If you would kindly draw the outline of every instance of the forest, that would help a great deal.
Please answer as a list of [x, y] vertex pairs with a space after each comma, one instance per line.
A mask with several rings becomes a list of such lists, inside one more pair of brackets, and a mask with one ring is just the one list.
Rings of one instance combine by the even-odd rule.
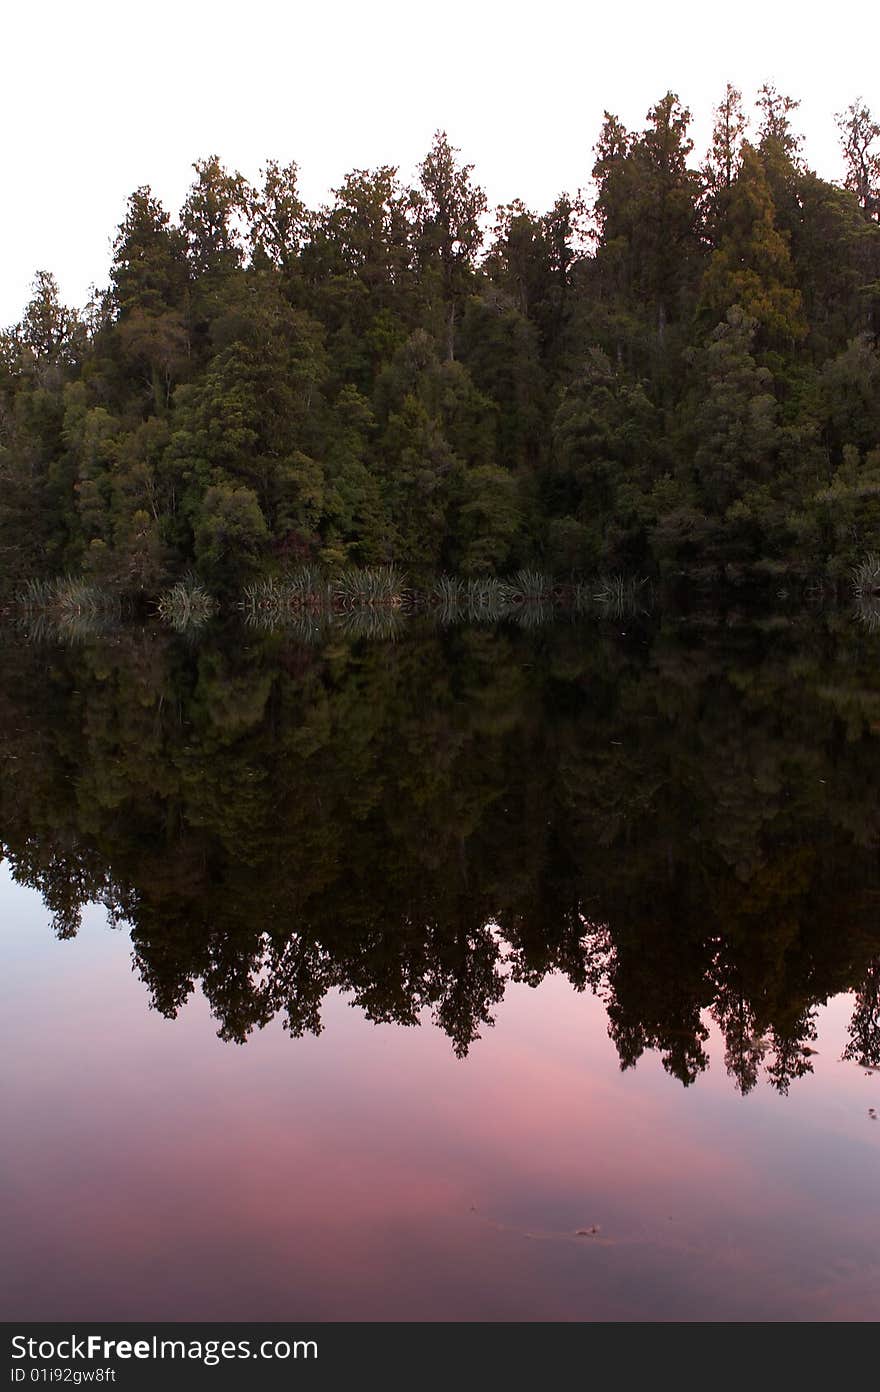
[[710, 149], [701, 157], [689, 135], [692, 115], [672, 91], [652, 106], [638, 132], [608, 112], [574, 194], [562, 193], [545, 213], [516, 201], [491, 213], [473, 168], [439, 131], [411, 183], [392, 165], [350, 172], [327, 204], [313, 211], [300, 199], [297, 164], [269, 161], [253, 183], [212, 155], [193, 164], [195, 178], [176, 222], [146, 185], [132, 192], [113, 242], [109, 284], [79, 310], [65, 306], [52, 273], [39, 270], [20, 322], [0, 334], [0, 569], [7, 592], [36, 577], [78, 576], [121, 593], [154, 596], [187, 572], [219, 596], [308, 564], [331, 576], [348, 567], [390, 566], [469, 577], [501, 576], [530, 565], [553, 577], [618, 573], [703, 584], [798, 580], [837, 584], [880, 545], [880, 126], [860, 98], [837, 117], [847, 176], [839, 185], [811, 170], [797, 128], [797, 102], [766, 85], [752, 105], [729, 85], [716, 110]]

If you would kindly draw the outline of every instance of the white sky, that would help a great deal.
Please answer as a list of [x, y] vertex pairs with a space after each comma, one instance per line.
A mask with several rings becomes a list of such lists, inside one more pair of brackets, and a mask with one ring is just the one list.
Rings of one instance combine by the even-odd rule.
[[263, 0], [151, 0], [137, 7], [122, 0], [48, 0], [6, 8], [0, 29], [0, 89], [6, 134], [0, 275], [0, 326], [19, 319], [36, 268], [53, 270], [68, 304], [83, 304], [90, 282], [107, 282], [110, 243], [132, 189], [147, 182], [175, 216], [191, 179], [191, 161], [217, 151], [225, 163], [254, 178], [265, 158], [298, 161], [305, 200], [315, 207], [350, 169], [391, 162], [410, 178], [437, 128], [445, 128], [495, 203], [521, 197], [538, 211], [547, 210], [559, 192], [587, 184], [593, 147], [606, 106], [639, 129], [650, 106], [671, 87], [694, 112], [695, 156], [702, 153], [726, 81], [741, 87], [749, 104], [764, 80], [802, 101], [798, 115], [809, 163], [827, 178], [842, 176], [833, 116], [860, 95], [880, 119], [880, 3], [862, 0], [821, 8], [804, 0], [746, 0], [725, 4], [632, 0], [626, 5], [571, 3], [518, 6], [511, 0], [445, 0], [422, 6], [415, 0], [374, 0], [271, 4]]

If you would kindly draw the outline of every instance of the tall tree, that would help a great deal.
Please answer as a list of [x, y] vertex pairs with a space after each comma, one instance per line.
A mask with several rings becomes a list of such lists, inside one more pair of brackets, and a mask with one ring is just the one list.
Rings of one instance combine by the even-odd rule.
[[243, 253], [240, 219], [247, 207], [247, 186], [241, 175], [227, 171], [216, 154], [193, 164], [196, 176], [183, 207], [181, 221], [188, 238], [193, 269], [196, 275], [204, 275], [237, 268], [242, 263]]
[[696, 208], [700, 177], [687, 164], [693, 145], [687, 133], [691, 115], [675, 94], [669, 91], [648, 113], [648, 125], [640, 137], [630, 137], [617, 118], [606, 113], [593, 171], [598, 194], [594, 209], [598, 233], [597, 262], [613, 298], [623, 298], [633, 308], [644, 307], [658, 344], [663, 345], [668, 320], [679, 316], [698, 250], [696, 235]]
[[32, 297], [26, 307], [19, 331], [21, 341], [41, 366], [53, 365], [69, 359], [75, 347], [79, 322], [76, 312], [62, 303], [58, 283], [52, 273], [42, 270], [36, 273], [32, 286]]
[[357, 276], [383, 304], [388, 304], [408, 276], [412, 259], [411, 196], [401, 187], [396, 166], [381, 166], [373, 170], [354, 170], [348, 174], [340, 187], [334, 190], [334, 203], [322, 219], [322, 229], [337, 258], [337, 267]]
[[847, 169], [845, 187], [855, 194], [866, 215], [880, 221], [880, 127], [865, 104], [858, 97], [844, 113], [838, 113], [836, 118]]
[[260, 186], [243, 186], [243, 201], [249, 224], [248, 233], [252, 255], [256, 261], [262, 258], [288, 273], [293, 269], [307, 230], [307, 213], [298, 191], [298, 165], [293, 161], [283, 167], [271, 159], [262, 169]]
[[468, 285], [475, 259], [483, 240], [482, 217], [489, 207], [483, 189], [472, 181], [473, 165], [460, 165], [457, 160], [458, 150], [450, 145], [446, 132], [437, 131], [430, 151], [419, 167], [420, 187], [417, 199], [417, 219], [420, 261], [425, 271], [438, 266], [442, 299], [446, 309], [446, 346], [448, 359], [454, 359], [456, 312]]
[[794, 239], [798, 234], [800, 217], [798, 182], [804, 171], [801, 155], [802, 136], [793, 129], [791, 116], [801, 106], [799, 101], [780, 93], [770, 84], [764, 84], [755, 103], [761, 113], [758, 130], [757, 149], [762, 161], [773, 198], [780, 227]]
[[713, 255], [703, 280], [701, 303], [718, 321], [734, 305], [739, 305], [748, 317], [754, 319], [766, 342], [790, 343], [803, 339], [807, 330], [803, 319], [801, 295], [794, 283], [794, 272], [787, 238], [776, 225], [774, 201], [761, 159], [754, 148], [747, 143], [743, 145], [742, 166], [730, 192], [730, 200], [720, 245]]
[[119, 226], [113, 248], [111, 271], [111, 302], [116, 318], [116, 339], [133, 376], [142, 381], [153, 410], [160, 413], [169, 407], [173, 385], [184, 375], [189, 354], [190, 342], [188, 315], [190, 279], [186, 253], [186, 239], [182, 231], [171, 223], [170, 217], [146, 185], [130, 194], [124, 220]]
[[669, 92], [648, 112], [648, 127], [632, 151], [640, 177], [640, 215], [633, 232], [639, 251], [641, 282], [656, 306], [658, 336], [662, 342], [667, 319], [680, 308], [679, 297], [688, 277], [690, 262], [695, 251], [695, 231], [698, 176], [686, 163], [694, 145], [688, 134], [690, 115], [675, 93]]
[[628, 200], [625, 179], [628, 157], [633, 139], [618, 117], [606, 110], [600, 135], [594, 150], [594, 162], [591, 174], [597, 190], [593, 212], [601, 240], [605, 243], [611, 242], [627, 225], [626, 205]]
[[778, 92], [774, 85], [766, 83], [761, 88], [755, 104], [761, 113], [759, 129], [759, 148], [765, 150], [774, 143], [791, 159], [797, 159], [803, 138], [792, 129], [791, 114], [799, 108], [800, 101]]
[[717, 246], [732, 186], [741, 164], [741, 146], [747, 127], [747, 121], [743, 111], [741, 92], [728, 82], [722, 102], [716, 107], [710, 151], [702, 171], [705, 185], [705, 229], [710, 245]]
[[543, 351], [552, 358], [559, 349], [569, 315], [573, 267], [576, 260], [575, 239], [579, 230], [583, 212], [582, 202], [562, 193], [548, 213], [538, 217], [519, 200], [497, 210], [493, 241], [482, 267], [494, 283], [507, 293], [519, 312], [531, 320], [539, 331]]
[[124, 221], [119, 225], [113, 245], [113, 257], [111, 269], [112, 301], [118, 316], [122, 317], [136, 310], [147, 313], [158, 313], [170, 309], [180, 309], [185, 299], [188, 280], [185, 237], [182, 232], [171, 224], [170, 216], [148, 186], [141, 186], [129, 196]]

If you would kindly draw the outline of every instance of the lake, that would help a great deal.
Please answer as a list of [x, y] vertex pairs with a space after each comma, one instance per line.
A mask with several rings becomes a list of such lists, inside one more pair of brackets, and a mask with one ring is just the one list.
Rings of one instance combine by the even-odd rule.
[[0, 638], [0, 891], [4, 1105], [4, 1317], [51, 1320], [875, 1320], [880, 1314], [880, 636], [846, 610], [780, 606], [774, 614], [738, 608], [444, 627], [425, 617], [308, 632], [219, 624], [191, 637], [148, 625], [53, 631], [6, 628]]

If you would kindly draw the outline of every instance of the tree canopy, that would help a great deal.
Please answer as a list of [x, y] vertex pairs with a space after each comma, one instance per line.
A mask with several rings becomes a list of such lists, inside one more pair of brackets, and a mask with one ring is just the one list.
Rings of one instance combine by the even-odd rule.
[[439, 130], [410, 184], [394, 164], [350, 171], [323, 208], [305, 206], [296, 161], [268, 160], [253, 183], [212, 154], [195, 162], [193, 182], [177, 221], [145, 185], [132, 192], [115, 236], [108, 286], [79, 311], [65, 305], [52, 273], [40, 270], [20, 321], [0, 334], [0, 548], [5, 580], [70, 571], [150, 593], [188, 568], [222, 588], [283, 570], [293, 556], [331, 568], [369, 562], [453, 568], [474, 576], [536, 563], [554, 574], [632, 567], [707, 580], [776, 573], [841, 576], [867, 550], [880, 547], [872, 511], [857, 506], [880, 469], [880, 397], [875, 389], [880, 338], [880, 126], [860, 97], [837, 117], [846, 172], [839, 186], [811, 170], [796, 125], [798, 102], [766, 84], [753, 107], [729, 84], [717, 105], [710, 147], [700, 159], [690, 135], [691, 113], [675, 91], [660, 96], [637, 131], [607, 112], [589, 168], [542, 213], [515, 199], [492, 214], [472, 166]]

